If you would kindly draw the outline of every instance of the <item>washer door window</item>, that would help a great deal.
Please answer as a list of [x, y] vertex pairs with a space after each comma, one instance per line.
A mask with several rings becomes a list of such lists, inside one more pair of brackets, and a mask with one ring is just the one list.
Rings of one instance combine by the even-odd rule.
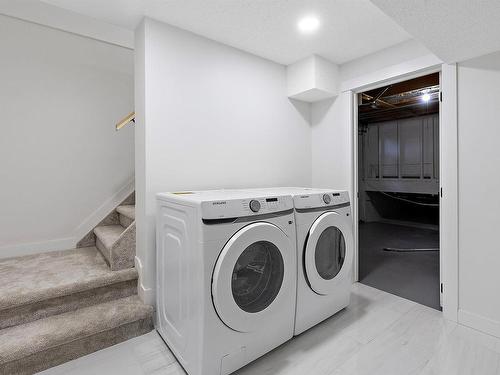
[[344, 263], [346, 250], [344, 237], [340, 229], [334, 226], [329, 226], [321, 233], [317, 242], [315, 252], [315, 265], [318, 273], [324, 280], [331, 280], [339, 273]]
[[310, 286], [315, 292], [322, 295], [326, 295], [334, 292], [337, 282], [344, 277], [349, 271], [352, 265], [352, 260], [353, 256], [351, 247], [352, 241], [352, 236], [349, 219], [334, 212], [327, 212], [316, 219], [310, 229], [305, 248], [304, 259], [306, 276]]
[[217, 260], [213, 274], [212, 287], [213, 300], [217, 313], [221, 319], [228, 327], [241, 332], [249, 332], [260, 328], [278, 314], [286, 300], [294, 295], [290, 285], [293, 276], [295, 254], [289, 238], [277, 227], [269, 223], [260, 222], [251, 224], [241, 229], [226, 243]]
[[239, 257], [233, 270], [231, 283], [233, 297], [237, 305], [243, 310], [249, 313], [256, 313], [261, 311], [268, 307], [274, 300], [278, 294], [282, 284], [284, 273], [283, 259], [279, 250], [273, 243], [266, 241], [259, 241], [252, 244], [245, 249]]

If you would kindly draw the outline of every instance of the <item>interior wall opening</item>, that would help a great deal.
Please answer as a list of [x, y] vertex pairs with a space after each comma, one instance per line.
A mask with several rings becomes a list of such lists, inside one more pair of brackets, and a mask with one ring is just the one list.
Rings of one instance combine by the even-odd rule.
[[359, 282], [431, 307], [440, 310], [439, 195], [439, 121], [440, 91], [439, 72], [363, 92], [358, 94], [358, 170], [359, 270]]

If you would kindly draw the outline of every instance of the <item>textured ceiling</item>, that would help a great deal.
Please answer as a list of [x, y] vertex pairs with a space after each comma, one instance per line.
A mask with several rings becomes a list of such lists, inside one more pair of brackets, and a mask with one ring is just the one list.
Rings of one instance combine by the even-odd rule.
[[[336, 63], [340, 64], [383, 49], [410, 39], [406, 32], [368, 0], [105, 0], [42, 0], [47, 3], [131, 29], [135, 28], [144, 15], [173, 25], [283, 64], [289, 64], [313, 54], [318, 54]], [[298, 20], [305, 15], [315, 15], [321, 20], [321, 27], [314, 35], [300, 35], [296, 26]]]
[[445, 62], [456, 62], [483, 55], [500, 50], [500, 0], [382, 0], [370, 0], [378, 7], [397, 22], [410, 34]]

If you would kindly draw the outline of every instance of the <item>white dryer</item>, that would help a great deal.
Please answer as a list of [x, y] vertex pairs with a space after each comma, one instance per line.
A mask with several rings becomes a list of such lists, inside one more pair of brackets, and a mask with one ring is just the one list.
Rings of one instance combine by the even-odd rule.
[[302, 267], [298, 272], [295, 335], [299, 334], [348, 306], [353, 282], [353, 263], [354, 253], [353, 226], [350, 206], [349, 195], [347, 191], [317, 191], [311, 190], [294, 195], [295, 214], [297, 237], [298, 258]]
[[295, 322], [295, 336], [301, 333], [348, 306], [353, 282], [353, 264], [354, 252], [353, 225], [351, 213], [349, 195], [347, 191], [339, 191], [322, 189], [278, 187], [258, 190], [269, 193], [291, 194], [294, 200], [296, 228], [297, 234], [297, 249], [298, 269], [296, 317]]
[[199, 192], [167, 193], [157, 194], [157, 306], [158, 320], [157, 329], [188, 374], [193, 375], [229, 374], [293, 337], [294, 324], [297, 274], [294, 218], [292, 197], [288, 195], [255, 193], [222, 190]]

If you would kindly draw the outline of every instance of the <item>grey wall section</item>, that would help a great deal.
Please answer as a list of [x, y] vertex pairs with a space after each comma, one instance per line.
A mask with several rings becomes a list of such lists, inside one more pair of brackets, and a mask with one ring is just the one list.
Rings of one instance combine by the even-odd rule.
[[138, 155], [137, 174], [145, 183], [137, 181], [138, 195], [146, 197], [144, 202], [138, 201], [138, 253], [146, 289], [154, 285], [154, 235], [155, 193], [163, 191], [291, 185], [311, 185], [310, 107], [307, 103], [291, 102], [286, 95], [286, 72], [283, 66], [182, 30], [151, 20], [146, 21], [136, 32], [136, 50], [145, 57], [137, 57], [142, 63], [136, 65], [136, 99], [139, 115], [136, 131], [145, 133], [137, 135], [136, 151], [144, 155]]
[[500, 337], [500, 300], [498, 296], [498, 287], [500, 283], [500, 274], [498, 270], [500, 263], [500, 246], [498, 234], [500, 223], [500, 173], [500, 128], [499, 124], [500, 112], [500, 52], [495, 54], [460, 63], [458, 67], [458, 90], [459, 186], [459, 321]]
[[0, 97], [2, 119], [0, 129], [0, 179], [1, 183], [0, 206], [0, 254], [15, 245], [33, 243], [31, 250], [51, 247], [55, 249], [72, 244], [75, 229], [134, 178], [134, 136], [132, 127], [119, 132], [114, 131], [114, 123], [133, 109], [133, 51], [112, 45], [0, 15], [0, 80], [1, 84]]

